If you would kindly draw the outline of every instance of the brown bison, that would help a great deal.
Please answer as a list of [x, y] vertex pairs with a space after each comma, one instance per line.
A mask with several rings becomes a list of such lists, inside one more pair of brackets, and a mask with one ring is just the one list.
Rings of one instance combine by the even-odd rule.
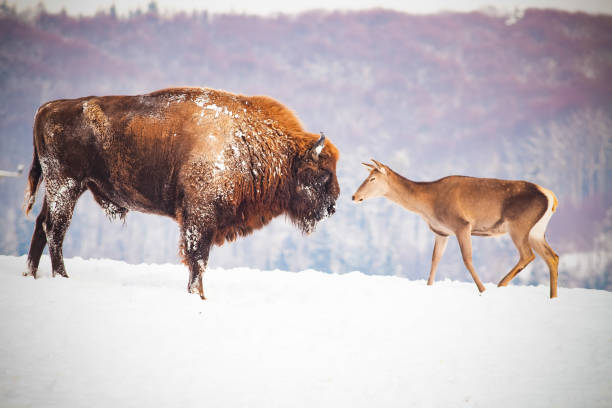
[[67, 277], [62, 254], [62, 243], [76, 203], [83, 192], [89, 189], [110, 218], [124, 218], [129, 210], [165, 215], [176, 220], [181, 228], [180, 253], [190, 272], [187, 290], [204, 298], [202, 279], [212, 244], [220, 245], [264, 226], [274, 217], [285, 213], [304, 233], [310, 233], [318, 221], [334, 213], [339, 187], [335, 172], [339, 150], [325, 137], [306, 132], [295, 115], [279, 102], [264, 96], [249, 97], [205, 88], [173, 88], [138, 96], [110, 96], [51, 101], [40, 107], [35, 117], [33, 137], [34, 151], [25, 198], [26, 215], [31, 209], [42, 177], [46, 184], [44, 200], [36, 222], [28, 257], [28, 274], [35, 277], [43, 248], [48, 242], [53, 274]]

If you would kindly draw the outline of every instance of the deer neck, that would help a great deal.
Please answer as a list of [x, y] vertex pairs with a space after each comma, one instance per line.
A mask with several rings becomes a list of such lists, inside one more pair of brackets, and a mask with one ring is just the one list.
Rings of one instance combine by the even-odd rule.
[[396, 203], [410, 211], [422, 214], [428, 213], [431, 207], [431, 201], [429, 192], [427, 186], [421, 183], [417, 183], [406, 178], [394, 172], [389, 175], [389, 189], [385, 195], [386, 198]]

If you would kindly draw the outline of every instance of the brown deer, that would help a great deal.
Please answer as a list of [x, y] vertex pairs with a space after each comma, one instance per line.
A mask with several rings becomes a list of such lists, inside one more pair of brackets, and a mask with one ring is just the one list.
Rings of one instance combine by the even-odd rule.
[[498, 286], [505, 286], [535, 258], [532, 249], [544, 259], [548, 266], [550, 274], [550, 298], [557, 297], [558, 256], [545, 240], [546, 227], [557, 206], [557, 199], [553, 192], [530, 182], [459, 176], [449, 176], [433, 182], [414, 182], [400, 175], [384, 165], [372, 159], [373, 164], [363, 163], [371, 172], [352, 197], [353, 201], [359, 203], [369, 198], [382, 196], [421, 216], [436, 235], [428, 284], [433, 285], [436, 269], [447, 245], [449, 235], [456, 235], [465, 265], [471, 274], [480, 292], [485, 290], [472, 265], [472, 254], [471, 235], [480, 236], [494, 236], [508, 233], [519, 252], [520, 258], [518, 262], [506, 276], [499, 282]]

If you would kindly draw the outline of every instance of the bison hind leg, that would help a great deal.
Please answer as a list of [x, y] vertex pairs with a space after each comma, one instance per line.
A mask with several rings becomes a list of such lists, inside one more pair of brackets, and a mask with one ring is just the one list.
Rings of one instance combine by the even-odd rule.
[[52, 273], [54, 277], [58, 274], [64, 277], [68, 277], [64, 267], [62, 247], [65, 235], [70, 223], [75, 205], [78, 199], [84, 190], [81, 185], [77, 180], [70, 178], [49, 178], [47, 181], [45, 199], [47, 203], [47, 209], [42, 226], [46, 235], [52, 266]]
[[44, 225], [48, 210], [47, 200], [44, 198], [41, 210], [36, 220], [35, 227], [32, 237], [27, 259], [27, 271], [22, 274], [25, 276], [33, 276], [36, 280], [38, 267], [43, 250], [47, 243], [47, 239]]

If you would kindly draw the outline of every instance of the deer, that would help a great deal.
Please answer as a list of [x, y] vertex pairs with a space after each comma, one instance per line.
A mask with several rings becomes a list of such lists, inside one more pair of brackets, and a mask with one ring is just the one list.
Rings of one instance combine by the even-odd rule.
[[472, 264], [472, 236], [490, 237], [509, 234], [519, 253], [519, 261], [499, 283], [497, 287], [505, 287], [522, 270], [535, 259], [534, 251], [541, 256], [548, 266], [550, 274], [550, 298], [557, 298], [557, 286], [559, 257], [546, 241], [545, 234], [548, 223], [559, 202], [552, 191], [528, 181], [473, 177], [454, 175], [429, 182], [417, 182], [407, 179], [380, 162], [372, 159], [372, 163], [361, 163], [369, 170], [369, 174], [351, 198], [353, 202], [360, 203], [369, 198], [384, 197], [408, 210], [421, 216], [435, 235], [435, 239], [431, 266], [427, 285], [433, 285], [438, 264], [446, 248], [449, 236], [454, 235], [458, 242], [463, 260], [480, 293], [486, 291]]

